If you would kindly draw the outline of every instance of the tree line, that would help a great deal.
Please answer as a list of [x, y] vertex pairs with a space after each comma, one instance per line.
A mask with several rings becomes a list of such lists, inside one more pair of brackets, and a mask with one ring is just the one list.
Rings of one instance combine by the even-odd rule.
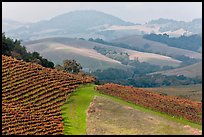
[[138, 87], [151, 87], [170, 86], [187, 85], [192, 84], [198, 84], [202, 83], [202, 79], [198, 78], [189, 78], [182, 75], [176, 76], [177, 75], [172, 76], [168, 76], [160, 74], [149, 75], [144, 73], [142, 73], [137, 70], [132, 69], [124, 70], [126, 69], [108, 68], [110, 69], [102, 70], [96, 70], [96, 71], [92, 73], [97, 78], [98, 82], [98, 84], [101, 84], [109, 82], [110, 84], [110, 82], [123, 85], [126, 85]]
[[185, 36], [183, 35], [179, 37], [169, 37], [169, 35], [165, 34], [161, 35], [163, 34], [155, 34], [151, 33], [153, 34], [145, 34], [143, 37], [143, 38], [154, 41], [160, 42], [168, 45], [169, 46], [178, 48], [185, 49], [198, 52], [199, 48], [203, 47], [202, 46], [202, 38], [201, 36], [196, 34], [189, 36]]

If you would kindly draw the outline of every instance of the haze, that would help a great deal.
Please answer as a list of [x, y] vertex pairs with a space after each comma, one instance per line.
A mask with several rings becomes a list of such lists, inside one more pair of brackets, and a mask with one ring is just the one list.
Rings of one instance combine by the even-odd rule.
[[179, 20], [180, 21], [190, 21], [196, 18], [202, 18], [202, 2], [48, 2], [2, 2], [2, 17], [6, 19], [12, 19], [17, 21], [26, 22], [36, 22], [42, 20], [49, 19], [55, 16], [68, 12], [78, 10], [95, 10], [104, 12], [118, 17], [124, 20], [129, 21], [135, 23], [141, 23], [143, 24], [153, 19], [163, 18]]

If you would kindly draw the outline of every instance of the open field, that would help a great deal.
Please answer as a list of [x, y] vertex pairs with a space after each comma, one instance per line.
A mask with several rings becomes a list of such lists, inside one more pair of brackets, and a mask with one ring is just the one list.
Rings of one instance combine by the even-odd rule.
[[168, 45], [161, 43], [149, 40], [144, 39], [143, 36], [135, 35], [133, 35], [129, 36], [123, 37], [113, 40], [110, 41], [113, 43], [123, 43], [128, 45], [132, 47], [140, 48], [144, 49], [144, 45], [147, 44], [150, 46], [144, 50], [147, 51], [154, 53], [161, 53], [166, 55], [169, 56], [169, 55], [173, 56], [184, 55], [193, 58], [202, 59], [202, 54], [197, 52], [192, 51], [178, 48], [173, 47], [169, 47]]
[[185, 119], [187, 120], [201, 125], [202, 123], [202, 102], [198, 101], [193, 101], [186, 99], [178, 97], [161, 95], [158, 93], [150, 92], [143, 89], [130, 86], [124, 86], [116, 84], [110, 83], [105, 83], [107, 84], [97, 86], [97, 91], [98, 89], [100, 93], [107, 94], [113, 96], [115, 96], [124, 100], [141, 106], [150, 109], [164, 113], [178, 118]]
[[74, 39], [68, 38], [51, 38], [47, 39], [35, 41], [30, 42], [25, 44], [29, 52], [30, 51], [36, 51], [38, 52], [46, 58], [52, 61], [56, 64], [62, 64], [64, 59], [73, 59], [80, 63], [83, 67], [84, 68], [88, 68], [93, 71], [94, 70], [100, 69], [115, 68], [129, 68], [129, 66], [122, 65], [119, 61], [114, 60], [96, 52], [93, 48], [95, 44], [81, 40]]
[[137, 59], [141, 62], [147, 62], [151, 64], [162, 66], [169, 66], [178, 67], [180, 65], [181, 61], [174, 59], [170, 57], [157, 54], [152, 53], [148, 53], [136, 51], [135, 50], [123, 49], [123, 51], [128, 53], [130, 55], [129, 58], [131, 60], [135, 60], [133, 59], [139, 58]]
[[[138, 57], [139, 61], [143, 62], [147, 62], [153, 64], [162, 66], [167, 65], [174, 66], [178, 66], [181, 62], [177, 60], [170, 57], [157, 54], [141, 52], [127, 49], [110, 46], [93, 42], [71, 38], [59, 38], [55, 37], [57, 38], [49, 38], [26, 42], [24, 44], [28, 50], [29, 51], [36, 51], [38, 52], [48, 59], [52, 60], [55, 64], [61, 64], [62, 60], [66, 58], [71, 59], [75, 59], [81, 63], [84, 66], [88, 68], [94, 69], [104, 69], [103, 65], [99, 63], [105, 64], [110, 67], [117, 68], [129, 68], [129, 66], [124, 65], [117, 61], [98, 53], [92, 48], [97, 47], [103, 47], [128, 53], [130, 55], [130, 59], [134, 59], [134, 58]], [[87, 63], [90, 62], [87, 60], [91, 60], [91, 63]]]
[[192, 85], [176, 86], [169, 86], [165, 87], [153, 88], [142, 88], [149, 91], [150, 91], [166, 94], [169, 96], [177, 96], [189, 99], [195, 101], [201, 101], [202, 99], [202, 84], [195, 84], [197, 85]]
[[200, 130], [198, 130], [189, 126], [178, 123], [153, 114], [144, 112], [125, 105], [119, 103], [114, 101], [109, 98], [99, 96], [95, 96], [90, 106], [89, 107], [87, 115], [87, 130], [86, 130], [88, 135], [185, 135], [200, 134], [203, 132]]
[[162, 71], [151, 73], [149, 74], [158, 74], [160, 73], [164, 75], [183, 75], [187, 77], [192, 77], [190, 78], [198, 77], [202, 79], [202, 60], [201, 62], [195, 63], [195, 64], [184, 67], [174, 69], [170, 70]]

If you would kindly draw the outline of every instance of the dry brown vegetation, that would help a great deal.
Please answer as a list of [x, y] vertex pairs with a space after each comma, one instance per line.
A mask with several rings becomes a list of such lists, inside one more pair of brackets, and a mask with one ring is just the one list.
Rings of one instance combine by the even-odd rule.
[[89, 107], [88, 111], [87, 112], [87, 126], [86, 133], [89, 135], [193, 135], [197, 134], [201, 135], [202, 131], [187, 125], [182, 124], [174, 121], [169, 120], [160, 116], [151, 113], [143, 112], [143, 111], [115, 101], [107, 97], [95, 96]]
[[193, 101], [186, 99], [178, 97], [168, 96], [162, 95], [137, 88], [130, 86], [123, 86], [116, 84], [107, 84], [103, 85], [97, 86], [97, 90], [101, 91], [100, 92], [118, 97], [130, 102], [152, 109], [161, 112], [163, 112], [176, 117], [182, 117], [192, 122], [200, 124], [202, 123], [202, 102], [197, 101]]

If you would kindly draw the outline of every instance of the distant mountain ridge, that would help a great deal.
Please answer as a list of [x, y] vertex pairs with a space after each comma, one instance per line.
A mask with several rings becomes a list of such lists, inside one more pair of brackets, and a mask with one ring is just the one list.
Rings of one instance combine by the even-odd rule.
[[2, 19], [2, 31], [4, 32], [9, 30], [16, 29], [23, 26], [27, 25], [30, 23], [21, 22], [9, 19]]
[[193, 19], [193, 20], [188, 22], [182, 21], [177, 21], [172, 19], [168, 19], [160, 18], [158, 19], [149, 21], [147, 24], [150, 25], [158, 25], [160, 26], [160, 30], [161, 32], [170, 31], [175, 31], [181, 29], [182, 29], [186, 30], [195, 34], [201, 34], [202, 32], [202, 19], [200, 18]]
[[195, 33], [202, 35], [202, 19], [195, 19], [190, 22], [178, 21], [170, 19], [163, 19], [161, 18], [157, 20], [152, 20], [145, 24], [140, 24], [128, 22], [109, 14], [94, 10], [81, 10], [77, 11], [74, 11], [59, 15], [52, 18], [48, 20], [42, 20], [38, 22], [34, 23], [15, 25], [11, 21], [10, 23], [3, 20], [2, 24], [2, 29], [8, 36], [26, 41], [39, 39], [53, 37], [67, 37], [78, 38], [82, 37], [87, 39], [91, 37], [94, 38], [113, 39], [129, 35], [133, 35], [135, 34], [140, 35], [152, 33], [165, 33], [173, 35], [171, 36], [190, 35]]
[[42, 36], [47, 35], [51, 36], [54, 35], [63, 36], [69, 34], [87, 33], [91, 33], [92, 31], [88, 29], [90, 28], [106, 24], [111, 25], [124, 25], [122, 26], [134, 25], [134, 23], [127, 22], [120, 19], [114, 16], [101, 12], [93, 10], [83, 10], [79, 11], [76, 11], [70, 12], [60, 15], [54, 17], [49, 20], [45, 20], [37, 22], [32, 24], [27, 27], [21, 27], [13, 30], [9, 30], [7, 33], [11, 35], [13, 36], [11, 37], [23, 37], [23, 35], [28, 35], [27, 38], [32, 37], [38, 35]]

